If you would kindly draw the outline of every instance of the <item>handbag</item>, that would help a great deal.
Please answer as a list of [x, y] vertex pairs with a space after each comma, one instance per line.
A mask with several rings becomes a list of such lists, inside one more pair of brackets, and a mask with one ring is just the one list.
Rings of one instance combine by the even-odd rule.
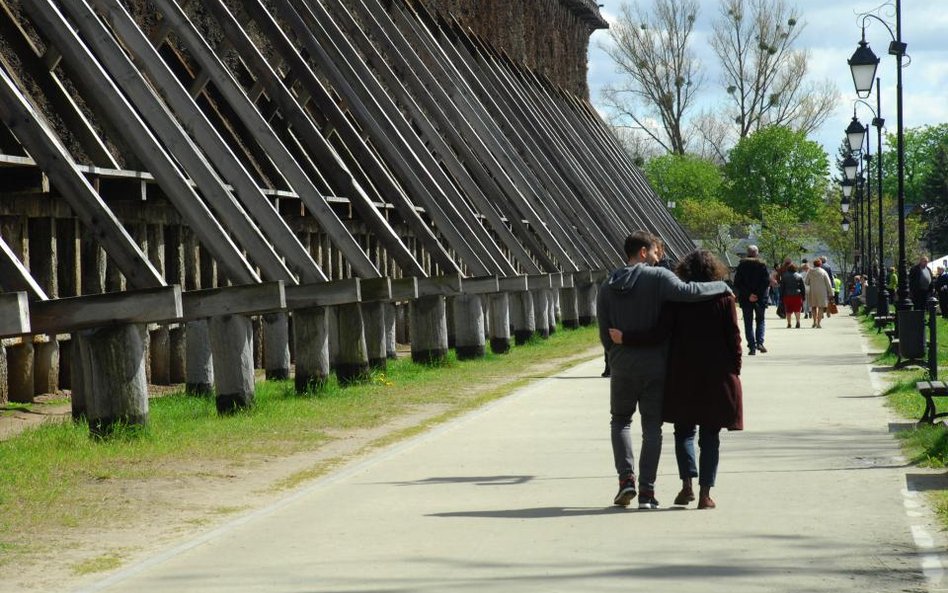
[[780, 318], [784, 318], [785, 316], [785, 309], [784, 304], [781, 300], [778, 304], [776, 309], [776, 313]]
[[828, 312], [833, 315], [837, 314], [838, 312], [838, 308], [836, 303], [832, 300], [831, 299], [828, 305]]

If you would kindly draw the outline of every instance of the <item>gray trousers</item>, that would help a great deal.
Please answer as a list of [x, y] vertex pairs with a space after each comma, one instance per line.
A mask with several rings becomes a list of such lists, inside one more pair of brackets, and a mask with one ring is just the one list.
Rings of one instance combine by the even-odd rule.
[[662, 442], [662, 410], [665, 370], [664, 360], [659, 364], [638, 364], [631, 366], [623, 363], [635, 355], [635, 350], [617, 346], [610, 351], [610, 364], [611, 370], [610, 387], [611, 436], [615, 467], [620, 480], [634, 476], [634, 456], [630, 432], [631, 418], [637, 409], [641, 413], [642, 440], [638, 472], [639, 492], [654, 493]]

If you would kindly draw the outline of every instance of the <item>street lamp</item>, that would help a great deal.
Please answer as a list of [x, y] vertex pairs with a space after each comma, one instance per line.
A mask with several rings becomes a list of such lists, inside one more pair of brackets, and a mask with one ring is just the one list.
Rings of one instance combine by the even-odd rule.
[[844, 214], [849, 212], [850, 208], [850, 200], [846, 197], [844, 197], [841, 202], [841, 210]]
[[847, 217], [843, 217], [841, 225], [844, 232], [848, 232], [850, 228], [850, 221]]
[[905, 168], [904, 155], [904, 139], [902, 81], [902, 59], [905, 55], [907, 46], [901, 39], [901, 0], [894, 0], [895, 18], [895, 27], [894, 31], [885, 20], [872, 13], [861, 14], [862, 26], [862, 38], [852, 56], [848, 61], [857, 94], [862, 98], [868, 97], [871, 92], [879, 59], [872, 51], [865, 40], [865, 30], [869, 19], [876, 20], [888, 30], [891, 38], [888, 53], [896, 58], [896, 67], [897, 155], [897, 204], [898, 228], [898, 309], [906, 309], [912, 307], [908, 295], [905, 248], [904, 179]]
[[848, 199], [852, 196], [853, 190], [855, 183], [854, 179], [846, 178], [841, 183], [842, 191], [844, 199]]
[[[843, 161], [843, 169], [845, 178], [849, 180], [855, 180], [859, 164], [859, 162], [850, 153]], [[851, 148], [851, 150], [857, 150], [852, 148]]]
[[845, 131], [850, 149], [853, 152], [861, 150], [866, 133], [866, 129], [859, 121], [856, 116], [854, 106], [854, 114], [852, 120]]

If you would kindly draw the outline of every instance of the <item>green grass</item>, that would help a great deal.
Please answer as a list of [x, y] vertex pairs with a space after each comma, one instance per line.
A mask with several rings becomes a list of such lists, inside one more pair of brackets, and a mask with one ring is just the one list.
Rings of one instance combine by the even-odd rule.
[[[0, 566], [40, 545], [43, 535], [95, 526], [126, 525], [141, 518], [141, 505], [124, 492], [124, 485], [183, 478], [225, 478], [236, 467], [251, 467], [262, 460], [315, 450], [349, 431], [374, 428], [420, 409], [436, 409], [437, 416], [420, 424], [383, 435], [371, 445], [383, 445], [411, 435], [506, 394], [537, 376], [547, 374], [587, 356], [598, 343], [596, 328], [558, 331], [547, 340], [536, 340], [505, 355], [488, 354], [481, 360], [457, 362], [452, 352], [443, 365], [418, 365], [405, 358], [390, 362], [385, 373], [376, 372], [364, 383], [341, 388], [334, 379], [316, 393], [296, 395], [292, 381], [259, 381], [253, 408], [229, 416], [219, 417], [212, 397], [195, 397], [179, 392], [151, 400], [149, 421], [145, 429], [119, 430], [109, 439], [90, 439], [88, 425], [70, 422], [43, 424], [0, 443], [0, 543]], [[343, 460], [336, 458], [286, 478], [278, 487], [289, 487], [324, 473]], [[538, 374], [539, 365], [553, 366]], [[234, 511], [230, 508], [220, 507], [221, 514]]]
[[[923, 425], [898, 433], [906, 457], [915, 465], [931, 468], [948, 468], [948, 431], [940, 423], [933, 426]], [[904, 418], [917, 421], [924, 411], [924, 400], [917, 391], [915, 382], [929, 379], [927, 370], [912, 368], [891, 371], [887, 373], [890, 385], [885, 393], [888, 405]], [[874, 362], [881, 366], [893, 366], [897, 360], [896, 354], [886, 352], [888, 341], [883, 333], [877, 334], [871, 318], [861, 317], [861, 322], [874, 351], [883, 352]], [[948, 321], [939, 316], [936, 323], [938, 344], [937, 355], [940, 379], [944, 381], [948, 373]], [[943, 525], [948, 529], [948, 491], [936, 491], [931, 493], [931, 499]], [[926, 342], [928, 330], [926, 325]]]

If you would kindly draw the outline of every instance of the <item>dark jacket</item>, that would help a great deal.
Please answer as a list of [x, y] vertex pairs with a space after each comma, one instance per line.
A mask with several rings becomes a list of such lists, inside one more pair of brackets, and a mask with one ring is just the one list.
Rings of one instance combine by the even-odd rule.
[[670, 342], [666, 371], [663, 418], [667, 422], [681, 422], [735, 430], [743, 430], [742, 384], [739, 377], [741, 368], [741, 339], [733, 295], [727, 294], [705, 302], [668, 304], [663, 310], [659, 324], [650, 331], [623, 333], [623, 344], [634, 347], [653, 343], [670, 335]]
[[[597, 312], [601, 342], [608, 352], [613, 348], [608, 331], [609, 327], [628, 332], [648, 330], [657, 325], [663, 304], [668, 301], [691, 302], [710, 299], [719, 294], [731, 292], [724, 282], [684, 283], [673, 273], [665, 268], [637, 264], [616, 269], [601, 286], [597, 300]], [[656, 365], [665, 366], [665, 343], [660, 343], [643, 349], [634, 356], [620, 356], [614, 361], [617, 353], [610, 353], [610, 366], [615, 363], [629, 367], [623, 370], [636, 374], [643, 373], [654, 373]], [[615, 378], [616, 369], [613, 365], [612, 371]]]
[[741, 306], [746, 306], [752, 304], [749, 298], [751, 294], [757, 295], [757, 303], [767, 305], [770, 285], [770, 279], [767, 265], [760, 258], [743, 258], [737, 267], [734, 278], [734, 286], [737, 293], [738, 301]]
[[930, 291], [932, 283], [932, 275], [930, 269], [926, 266], [922, 266], [916, 263], [910, 270], [908, 276], [910, 292]]
[[781, 295], [786, 296], [795, 296], [804, 294], [805, 290], [805, 286], [802, 276], [798, 273], [787, 270], [783, 272], [780, 282]]

